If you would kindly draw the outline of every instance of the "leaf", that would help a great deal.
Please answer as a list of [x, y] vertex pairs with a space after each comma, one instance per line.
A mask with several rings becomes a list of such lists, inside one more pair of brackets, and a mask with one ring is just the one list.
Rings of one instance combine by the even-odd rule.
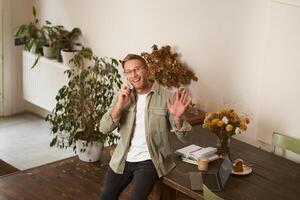
[[57, 135], [55, 138], [54, 137], [50, 143], [50, 147], [53, 147], [57, 142]]
[[37, 65], [39, 60], [41, 56], [42, 55], [38, 55], [36, 58], [36, 59], [31, 68], [33, 68]]
[[47, 25], [51, 25], [52, 23], [50, 21], [46, 20], [45, 21]]
[[34, 5], [32, 8], [32, 13], [35, 18], [37, 14], [36, 8]]

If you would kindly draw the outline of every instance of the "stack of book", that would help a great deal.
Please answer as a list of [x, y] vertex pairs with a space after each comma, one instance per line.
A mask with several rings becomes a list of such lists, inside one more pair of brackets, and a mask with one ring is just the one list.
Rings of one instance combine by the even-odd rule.
[[216, 154], [217, 150], [217, 149], [213, 147], [201, 147], [197, 145], [194, 144], [190, 145], [180, 149], [175, 150], [175, 154], [182, 156], [180, 157], [182, 161], [197, 165], [197, 160], [201, 159], [201, 158], [205, 157], [209, 159], [209, 161], [212, 161], [217, 159], [220, 157]]

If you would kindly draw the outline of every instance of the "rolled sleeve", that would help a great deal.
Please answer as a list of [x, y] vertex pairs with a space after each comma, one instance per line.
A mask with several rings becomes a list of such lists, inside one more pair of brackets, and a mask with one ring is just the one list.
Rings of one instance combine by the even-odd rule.
[[100, 128], [99, 128], [102, 133], [106, 134], [111, 132], [118, 127], [119, 121], [120, 121], [120, 117], [114, 120], [113, 119], [111, 115], [112, 110], [117, 101], [118, 97], [116, 96], [115, 96], [109, 109], [103, 116], [101, 120], [100, 121]]
[[192, 126], [186, 121], [184, 120], [181, 128], [180, 129], [176, 128], [175, 124], [173, 120], [174, 119], [170, 119], [172, 120], [172, 128], [171, 132], [174, 132], [177, 137], [181, 142], [186, 143], [188, 142], [188, 135], [191, 131], [192, 130]]

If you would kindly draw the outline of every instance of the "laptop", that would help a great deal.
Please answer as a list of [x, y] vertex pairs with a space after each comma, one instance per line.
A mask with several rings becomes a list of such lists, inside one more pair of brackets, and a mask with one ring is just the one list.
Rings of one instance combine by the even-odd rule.
[[210, 163], [209, 170], [206, 172], [189, 172], [190, 181], [192, 190], [202, 190], [202, 187], [204, 183], [211, 191], [220, 191], [224, 188], [226, 183], [230, 176], [232, 169], [232, 163], [229, 158], [227, 154], [224, 158], [221, 158], [215, 161]]

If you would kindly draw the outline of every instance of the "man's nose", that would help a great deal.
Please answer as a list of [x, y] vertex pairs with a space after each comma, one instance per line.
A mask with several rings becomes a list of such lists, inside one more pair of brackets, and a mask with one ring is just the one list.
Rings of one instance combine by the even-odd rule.
[[132, 72], [134, 77], [135, 75], [136, 77], [137, 73], [136, 68], [135, 70], [134, 68]]

